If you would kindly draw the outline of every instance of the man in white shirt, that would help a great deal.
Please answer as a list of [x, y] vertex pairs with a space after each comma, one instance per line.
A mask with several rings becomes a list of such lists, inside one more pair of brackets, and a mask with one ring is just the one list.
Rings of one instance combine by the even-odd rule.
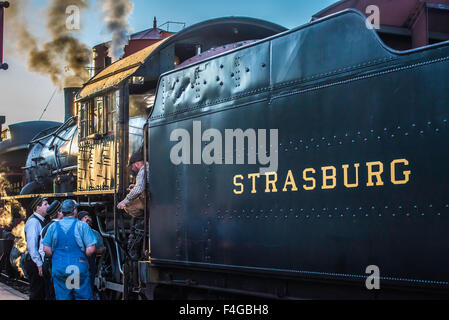
[[58, 200], [54, 200], [51, 205], [49, 205], [46, 211], [47, 215], [50, 219], [49, 223], [42, 229], [40, 236], [41, 242], [40, 240], [39, 252], [42, 258], [43, 262], [43, 276], [45, 284], [45, 300], [55, 300], [55, 294], [52, 280], [51, 276], [52, 272], [51, 263], [51, 257], [47, 256], [44, 251], [42, 241], [45, 237], [46, 233], [51, 225], [55, 222], [63, 219], [63, 214], [61, 211], [61, 204]]
[[27, 246], [27, 252], [25, 253], [24, 266], [25, 271], [30, 282], [30, 300], [45, 300], [45, 295], [43, 273], [42, 264], [43, 266], [43, 261], [39, 251], [40, 236], [42, 229], [45, 225], [45, 218], [47, 214], [46, 211], [48, 206], [48, 202], [46, 198], [37, 197], [33, 201], [30, 207], [33, 213], [28, 219], [25, 226], [25, 231]]

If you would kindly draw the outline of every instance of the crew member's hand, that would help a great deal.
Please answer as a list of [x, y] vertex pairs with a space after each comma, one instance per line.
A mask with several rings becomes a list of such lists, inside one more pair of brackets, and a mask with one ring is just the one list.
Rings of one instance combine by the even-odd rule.
[[43, 270], [41, 265], [39, 268], [38, 266], [38, 272], [40, 277], [43, 277]]
[[124, 201], [120, 202], [117, 206], [118, 209], [123, 210], [124, 209], [126, 205]]

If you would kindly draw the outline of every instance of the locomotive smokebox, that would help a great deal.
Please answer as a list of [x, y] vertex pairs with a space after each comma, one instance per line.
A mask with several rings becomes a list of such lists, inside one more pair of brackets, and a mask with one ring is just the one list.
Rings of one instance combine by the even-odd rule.
[[75, 87], [67, 87], [69, 88], [64, 88], [64, 95], [65, 113], [65, 117], [64, 122], [65, 122], [69, 119], [75, 115], [74, 100], [76, 95], [80, 89], [81, 88]]

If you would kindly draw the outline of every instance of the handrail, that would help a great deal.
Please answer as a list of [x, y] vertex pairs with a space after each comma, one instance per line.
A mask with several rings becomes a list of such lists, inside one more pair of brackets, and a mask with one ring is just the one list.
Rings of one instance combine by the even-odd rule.
[[[76, 116], [74, 116], [70, 118], [62, 125], [55, 131], [47, 135], [36, 139], [31, 141], [29, 144], [39, 143], [40, 141], [45, 139], [56, 135], [57, 136], [61, 131], [66, 129], [69, 126], [68, 123], [73, 121], [74, 119], [75, 121]], [[55, 138], [52, 142], [52, 145], [56, 138], [55, 136]]]
[[148, 251], [147, 248], [147, 239], [149, 241], [149, 226], [150, 220], [149, 222], [148, 207], [148, 198], [147, 196], [149, 192], [148, 179], [148, 170], [147, 166], [148, 158], [147, 160], [148, 150], [148, 134], [149, 124], [147, 119], [143, 128], [144, 140], [143, 156], [144, 158], [144, 181], [145, 185], [144, 194], [144, 238], [143, 252], [142, 253], [144, 257], [151, 253], [151, 248], [148, 242]]

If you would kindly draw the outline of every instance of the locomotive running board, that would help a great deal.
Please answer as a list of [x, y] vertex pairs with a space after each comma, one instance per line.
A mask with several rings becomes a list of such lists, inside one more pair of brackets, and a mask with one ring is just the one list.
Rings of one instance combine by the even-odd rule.
[[12, 200], [25, 199], [34, 198], [40, 196], [46, 198], [56, 198], [73, 197], [80, 196], [99, 195], [114, 194], [114, 190], [107, 190], [103, 191], [86, 191], [82, 192], [60, 193], [38, 194], [21, 195], [15, 196], [0, 197], [0, 200], [7, 200], [5, 201]]

